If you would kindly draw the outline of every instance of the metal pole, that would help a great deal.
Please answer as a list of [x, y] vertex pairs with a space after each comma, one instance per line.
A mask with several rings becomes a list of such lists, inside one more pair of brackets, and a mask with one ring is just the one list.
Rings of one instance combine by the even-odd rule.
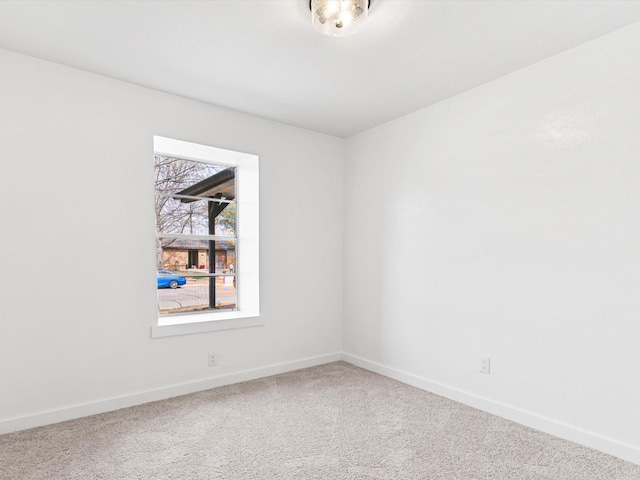
[[[218, 213], [218, 202], [208, 202], [208, 230], [210, 235], [215, 235], [215, 219]], [[209, 277], [209, 308], [214, 309], [216, 308], [216, 277]], [[215, 273], [215, 246], [216, 242], [212, 240], [209, 243], [209, 273]]]

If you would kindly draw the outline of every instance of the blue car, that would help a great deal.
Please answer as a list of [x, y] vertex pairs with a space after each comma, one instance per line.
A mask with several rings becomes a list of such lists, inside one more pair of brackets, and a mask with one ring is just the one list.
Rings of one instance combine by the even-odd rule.
[[178, 275], [174, 272], [167, 270], [158, 270], [157, 275], [157, 288], [170, 288], [175, 289], [181, 286], [186, 284], [186, 278]]

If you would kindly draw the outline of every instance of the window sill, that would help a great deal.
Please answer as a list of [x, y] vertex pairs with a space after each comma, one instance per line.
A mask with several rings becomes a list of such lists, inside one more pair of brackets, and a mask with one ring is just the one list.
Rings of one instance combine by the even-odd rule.
[[257, 312], [255, 313], [243, 311], [230, 311], [230, 312], [193, 315], [179, 315], [160, 317], [158, 321], [158, 326], [151, 326], [151, 337], [156, 338], [209, 332], [260, 326], [264, 325], [264, 321]]

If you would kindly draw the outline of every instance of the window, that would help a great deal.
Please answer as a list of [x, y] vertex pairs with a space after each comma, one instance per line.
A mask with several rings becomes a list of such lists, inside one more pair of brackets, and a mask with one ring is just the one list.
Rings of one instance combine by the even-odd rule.
[[222, 309], [235, 309], [237, 305], [235, 263], [237, 238], [235, 233], [236, 205], [236, 167], [158, 155], [154, 155], [155, 190], [156, 246], [158, 277], [158, 309], [160, 314], [186, 313]]
[[154, 137], [154, 160], [155, 202], [158, 326], [180, 325], [253, 317], [259, 315], [258, 240], [258, 160], [256, 156], [162, 137]]

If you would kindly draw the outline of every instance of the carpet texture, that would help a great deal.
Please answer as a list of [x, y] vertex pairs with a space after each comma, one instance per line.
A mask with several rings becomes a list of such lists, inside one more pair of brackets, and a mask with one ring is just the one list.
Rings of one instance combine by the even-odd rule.
[[640, 480], [639, 466], [514, 423], [350, 365], [338, 362], [44, 427], [0, 436], [0, 478], [5, 479], [290, 479], [355, 480], [388, 479], [457, 480]]

